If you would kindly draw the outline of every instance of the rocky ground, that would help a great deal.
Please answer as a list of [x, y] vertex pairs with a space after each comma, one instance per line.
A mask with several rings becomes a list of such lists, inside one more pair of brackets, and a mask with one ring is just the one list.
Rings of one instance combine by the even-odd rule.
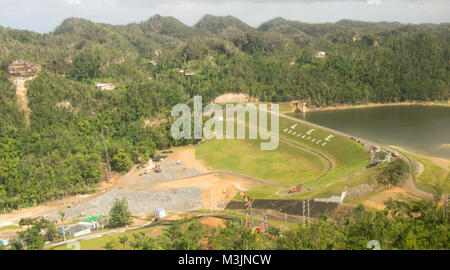
[[353, 198], [365, 195], [373, 192], [373, 188], [370, 185], [366, 184], [362, 184], [360, 185], [359, 185], [349, 188], [347, 192], [347, 198]]
[[[81, 217], [103, 215], [108, 215], [115, 199], [120, 199], [125, 198], [128, 202], [130, 211], [134, 214], [151, 213], [157, 208], [160, 207], [170, 211], [187, 211], [200, 208], [202, 207], [202, 201], [199, 196], [202, 192], [201, 188], [189, 187], [180, 188], [160, 191], [136, 191], [121, 189], [115, 189], [93, 200], [64, 210], [66, 219], [71, 219]], [[55, 220], [59, 220], [60, 218], [58, 211], [54, 211], [46, 216], [48, 219]]]

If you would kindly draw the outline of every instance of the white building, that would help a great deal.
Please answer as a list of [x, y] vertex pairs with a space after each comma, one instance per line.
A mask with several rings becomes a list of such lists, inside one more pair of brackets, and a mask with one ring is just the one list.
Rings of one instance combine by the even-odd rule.
[[97, 83], [96, 82], [95, 87], [100, 89], [101, 90], [113, 90], [115, 87], [115, 85], [111, 83]]
[[[67, 235], [74, 237], [76, 237], [87, 234], [91, 233], [91, 228], [90, 224], [88, 225], [79, 223], [69, 227], [68, 226], [64, 226], [64, 234]], [[60, 234], [63, 234], [63, 226], [61, 226], [57, 228]]]
[[0, 239], [0, 245], [7, 246], [10, 244], [10, 240], [7, 238], [3, 239]]
[[166, 211], [162, 208], [157, 208], [155, 211], [155, 218], [158, 219], [162, 218], [166, 216], [167, 216]]
[[77, 224], [84, 225], [90, 227], [91, 230], [94, 230], [99, 228], [99, 225], [97, 221], [92, 221], [88, 222], [80, 222]]
[[315, 57], [318, 58], [324, 58], [326, 55], [326, 53], [322, 51], [320, 51], [316, 53]]

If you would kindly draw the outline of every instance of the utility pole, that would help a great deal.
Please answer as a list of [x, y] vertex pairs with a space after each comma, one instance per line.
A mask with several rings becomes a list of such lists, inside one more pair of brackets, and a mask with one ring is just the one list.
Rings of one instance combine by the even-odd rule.
[[248, 211], [246, 214], [245, 225], [245, 229], [247, 229], [248, 221]]
[[285, 212], [285, 227], [287, 227], [287, 214]]
[[308, 200], [307, 203], [307, 217], [308, 227], [309, 229], [310, 217], [310, 200]]
[[303, 211], [302, 218], [303, 224], [303, 228], [305, 228], [305, 200], [303, 200]]
[[253, 229], [253, 217], [252, 208], [252, 204], [253, 200], [250, 200], [250, 209], [251, 221], [251, 225]]
[[264, 215], [265, 223], [265, 229], [267, 232], [268, 228], [267, 219], [267, 214]]

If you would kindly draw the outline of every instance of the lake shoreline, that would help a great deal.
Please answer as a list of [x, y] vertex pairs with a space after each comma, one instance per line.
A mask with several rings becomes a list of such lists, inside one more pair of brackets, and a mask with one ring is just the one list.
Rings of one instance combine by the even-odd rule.
[[432, 102], [408, 102], [386, 103], [373, 103], [357, 105], [346, 105], [346, 104], [330, 106], [313, 108], [309, 108], [308, 107], [307, 112], [317, 111], [338, 110], [352, 109], [369, 108], [373, 107], [394, 106], [405, 106], [414, 105], [433, 106], [450, 107], [450, 102], [440, 101], [434, 101]]
[[[450, 120], [450, 103], [443, 101], [435, 101], [433, 102], [413, 102], [391, 103], [384, 104], [376, 103], [352, 106], [350, 105], [338, 105], [309, 111], [312, 113], [287, 113], [294, 117], [347, 133], [352, 135], [384, 144], [396, 145], [408, 149], [409, 152], [432, 159], [435, 163], [448, 168], [450, 157], [450, 142], [447, 135], [450, 130], [448, 124]], [[350, 110], [357, 108], [361, 110]], [[424, 140], [424, 138], [429, 138], [429, 140]]]
[[420, 157], [421, 158], [429, 159], [433, 164], [446, 170], [450, 170], [450, 159], [442, 157], [436, 157], [424, 154], [414, 152], [404, 148], [397, 145], [388, 145], [388, 147], [395, 148], [403, 152], [407, 155], [411, 156], [411, 155]]

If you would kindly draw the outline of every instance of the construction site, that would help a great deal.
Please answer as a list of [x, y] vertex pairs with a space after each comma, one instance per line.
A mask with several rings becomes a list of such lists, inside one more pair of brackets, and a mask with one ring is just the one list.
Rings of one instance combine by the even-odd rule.
[[[300, 122], [285, 121], [281, 125], [281, 145], [277, 151], [259, 151], [257, 142], [232, 140], [205, 140], [196, 145], [158, 151], [152, 158], [135, 165], [128, 173], [121, 175], [112, 171], [108, 161], [104, 166], [105, 181], [95, 187], [95, 193], [71, 196], [39, 206], [19, 210], [0, 216], [0, 242], [6, 246], [19, 240], [16, 233], [28, 227], [17, 226], [21, 220], [42, 218], [55, 222], [59, 233], [64, 237], [63, 242], [51, 243], [51, 247], [56, 247], [77, 241], [99, 238], [173, 224], [177, 219], [196, 218], [212, 226], [222, 226], [225, 220], [233, 220], [258, 233], [268, 233], [270, 227], [282, 230], [294, 224], [306, 227], [323, 216], [337, 221], [352, 214], [354, 208], [361, 202], [368, 207], [383, 209], [383, 201], [390, 197], [415, 199], [406, 185], [386, 190], [370, 180], [378, 164], [390, 163], [399, 158], [406, 159], [397, 151], [349, 136], [333, 133], [320, 127], [307, 125]], [[125, 199], [134, 219], [129, 227], [117, 230], [107, 229], [110, 211], [116, 199]], [[353, 154], [348, 155], [343, 149], [353, 149]], [[335, 174], [340, 171], [345, 170], [347, 174]], [[110, 161], [106, 147], [106, 160]]]

